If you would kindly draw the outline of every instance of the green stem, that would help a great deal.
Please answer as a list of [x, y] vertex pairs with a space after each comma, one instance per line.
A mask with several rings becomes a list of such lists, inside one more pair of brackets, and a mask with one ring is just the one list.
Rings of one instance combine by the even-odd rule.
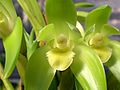
[[3, 69], [1, 62], [0, 65], [0, 80], [1, 78], [3, 74], [2, 75]]
[[2, 79], [2, 80], [4, 84], [6, 89], [9, 90], [14, 90], [13, 86], [12, 85], [9, 81], [8, 79]]
[[3, 68], [1, 62], [0, 64], [0, 79], [3, 81], [4, 85], [7, 90], [14, 90], [13, 86], [12, 85], [9, 81], [8, 79], [4, 79], [3, 76]]

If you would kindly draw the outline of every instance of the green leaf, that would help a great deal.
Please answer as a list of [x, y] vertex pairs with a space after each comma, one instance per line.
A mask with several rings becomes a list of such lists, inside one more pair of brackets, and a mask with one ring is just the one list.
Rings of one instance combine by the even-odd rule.
[[29, 43], [29, 39], [30, 35], [27, 33], [25, 29], [23, 29], [25, 41], [26, 43], [26, 47]]
[[40, 10], [40, 8], [37, 2], [37, 0], [17, 0], [23, 9], [24, 11], [27, 15], [35, 31], [36, 35], [37, 35], [40, 29], [45, 26], [45, 22], [43, 18], [42, 14]]
[[76, 78], [75, 80], [75, 84], [76, 90], [83, 90], [82, 86], [80, 84]]
[[118, 80], [120, 83], [120, 42], [115, 41], [111, 41], [110, 43], [112, 50], [112, 55], [110, 59], [106, 64], [107, 66], [113, 74]]
[[46, 51], [47, 53], [48, 49], [47, 47], [42, 47], [40, 48], [39, 48], [34, 52], [29, 61], [27, 65], [26, 71], [26, 75], [25, 80], [26, 78], [25, 83], [25, 90], [48, 90], [49, 87], [54, 77], [56, 71], [52, 68], [51, 68], [49, 64], [46, 56]]
[[118, 82], [118, 81], [114, 75], [113, 75], [111, 71], [109, 71], [106, 73], [107, 81], [107, 90], [120, 90], [120, 82]]
[[[3, 76], [3, 67], [0, 61], [0, 79], [3, 81], [4, 85], [5, 86], [7, 90], [14, 90], [13, 86], [12, 85], [9, 81], [8, 79], [4, 79]], [[0, 90], [2, 90], [1, 88]]]
[[16, 62], [16, 61], [18, 58], [19, 52], [21, 47], [22, 37], [23, 36], [22, 29], [22, 23], [20, 18], [17, 18], [17, 20], [13, 31], [7, 38], [3, 40], [4, 48], [5, 48], [6, 60], [4, 72], [4, 76], [3, 74], [4, 78], [8, 78], [12, 72], [15, 66]]
[[101, 29], [104, 24], [107, 24], [108, 20], [110, 16], [111, 10], [110, 6], [107, 5], [103, 5], [97, 8], [92, 11], [87, 15], [85, 23], [86, 23], [86, 30], [88, 30], [91, 26], [95, 24], [95, 28], [96, 32], [100, 32]]
[[[67, 1], [63, 0], [46, 0], [46, 13], [48, 21], [48, 23], [54, 23], [61, 24], [59, 23], [62, 22], [68, 22], [74, 25], [76, 24], [76, 18], [77, 20], [76, 15], [76, 9], [75, 11], [74, 2], [73, 4], [72, 0], [65, 0]], [[61, 27], [59, 24], [59, 28], [61, 28]]]
[[77, 8], [81, 8], [84, 7], [82, 8], [87, 7], [93, 7], [95, 5], [93, 3], [85, 2], [77, 2], [79, 3], [75, 3], [75, 7]]
[[31, 45], [33, 43], [34, 39], [34, 30], [32, 29], [30, 34], [29, 37], [29, 44]]
[[99, 57], [96, 54], [92, 49], [84, 45], [81, 45], [76, 47], [74, 52], [76, 52], [76, 57], [74, 57], [74, 60], [71, 66], [71, 69], [76, 78], [81, 85], [84, 90], [105, 90], [107, 89], [106, 85], [106, 81], [104, 69]]
[[34, 41], [34, 30], [32, 30], [28, 38], [27, 49], [27, 55], [28, 61], [29, 59], [35, 50], [37, 49], [38, 43], [35, 39]]
[[25, 73], [27, 62], [27, 61], [26, 57], [21, 54], [20, 53], [18, 60], [16, 64], [18, 72], [21, 78], [25, 85]]
[[0, 79], [2, 79], [3, 73], [3, 67], [0, 61]]
[[74, 78], [72, 73], [69, 67], [68, 69], [62, 72], [61, 73], [61, 78], [58, 88], [58, 90], [75, 90], [73, 89], [74, 87]]
[[58, 82], [57, 77], [55, 76], [51, 83], [51, 84], [48, 90], [57, 90], [57, 86]]
[[33, 53], [36, 49], [38, 45], [38, 44], [37, 40], [34, 40], [34, 31], [32, 30], [30, 34], [30, 36], [24, 29], [24, 36], [26, 44], [27, 50], [27, 57], [28, 61], [29, 59]]
[[[15, 21], [17, 17], [14, 6], [12, 2], [12, 0], [0, 0], [0, 12], [4, 12], [8, 18], [11, 18], [11, 20]], [[4, 8], [4, 9], [3, 10], [3, 8]]]
[[82, 11], [78, 11], [77, 14], [77, 19], [80, 23], [84, 23], [86, 18], [88, 14], [88, 12]]
[[25, 38], [24, 33], [24, 29], [23, 32], [23, 36], [21, 45], [20, 52], [22, 55], [26, 56], [27, 51], [27, 47]]
[[103, 25], [103, 26], [101, 30], [101, 34], [102, 33], [106, 36], [116, 35], [119, 34], [120, 36], [120, 32], [119, 29], [118, 29], [115, 27], [108, 24], [107, 24]]
[[29, 60], [31, 56], [37, 48], [38, 46], [38, 42], [35, 40], [31, 45], [27, 47], [27, 56], [28, 60]]

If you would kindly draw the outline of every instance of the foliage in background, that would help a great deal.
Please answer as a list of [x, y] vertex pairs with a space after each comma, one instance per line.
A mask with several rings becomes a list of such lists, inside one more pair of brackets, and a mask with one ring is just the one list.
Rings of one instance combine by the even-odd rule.
[[[77, 8], [90, 7], [94, 6], [94, 4], [84, 2], [76, 3], [75, 4], [70, 0], [46, 0], [45, 12], [44, 16], [41, 11], [36, 0], [18, 0], [19, 3], [28, 17], [33, 27], [31, 31], [30, 36], [26, 31], [22, 25], [21, 19], [17, 16], [11, 0], [0, 0], [0, 35], [2, 39], [5, 50], [5, 65], [4, 70], [2, 64], [0, 64], [0, 78], [3, 82], [4, 86], [7, 90], [14, 90], [12, 85], [8, 79], [16, 65], [19, 74], [23, 83], [25, 90], [107, 90], [111, 90], [110, 87], [114, 84], [117, 86], [111, 87], [118, 90], [120, 81], [120, 57], [119, 53], [120, 49], [120, 42], [108, 38], [112, 35], [119, 35], [120, 33], [118, 29], [110, 25], [108, 22], [111, 12], [111, 7], [107, 5], [103, 5], [89, 12], [81, 11], [76, 11]], [[105, 72], [103, 64], [109, 69], [107, 74]], [[83, 23], [84, 27], [80, 24]], [[21, 81], [19, 85], [21, 87]], [[112, 83], [111, 82], [116, 82]]]

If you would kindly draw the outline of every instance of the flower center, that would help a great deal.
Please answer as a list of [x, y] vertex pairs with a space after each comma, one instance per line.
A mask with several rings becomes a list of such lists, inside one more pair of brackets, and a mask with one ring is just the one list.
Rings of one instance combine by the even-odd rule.
[[55, 43], [53, 49], [49, 50], [46, 54], [47, 58], [48, 56], [48, 61], [52, 68], [56, 69], [57, 70], [63, 71], [67, 69], [71, 64], [73, 62], [73, 58], [75, 54], [72, 50], [73, 49], [73, 45], [71, 40], [63, 34], [61, 34], [56, 38]]
[[68, 48], [68, 43], [69, 41], [67, 37], [63, 34], [60, 34], [57, 38], [57, 48], [62, 49], [66, 48], [67, 46]]
[[90, 46], [98, 48], [98, 47], [102, 47], [104, 44], [104, 37], [101, 33], [97, 33], [90, 39], [89, 44]]

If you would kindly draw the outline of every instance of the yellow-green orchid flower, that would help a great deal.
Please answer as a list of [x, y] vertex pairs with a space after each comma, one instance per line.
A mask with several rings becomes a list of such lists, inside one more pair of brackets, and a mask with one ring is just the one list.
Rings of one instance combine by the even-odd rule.
[[8, 36], [12, 31], [14, 27], [15, 22], [17, 17], [15, 10], [13, 6], [12, 0], [5, 0], [7, 1], [3, 0], [0, 0], [0, 37], [4, 38]]
[[[56, 37], [55, 33], [56, 35], [55, 30], [55, 29], [53, 24], [50, 24], [44, 28], [40, 31], [39, 36], [37, 38], [38, 41], [40, 41], [40, 43], [44, 40], [44, 41], [48, 43], [45, 43], [50, 47], [50, 51], [49, 49], [47, 53], [46, 51], [46, 56], [48, 59], [48, 61], [52, 68], [55, 68], [53, 69], [63, 71], [65, 70], [72, 64], [74, 56], [75, 56], [75, 52], [73, 50], [75, 46], [74, 39], [74, 38], [78, 38], [78, 40], [81, 36], [80, 33], [77, 33], [73, 31], [70, 31], [70, 30], [69, 26], [68, 29], [66, 29], [68, 32], [67, 36], [65, 33], [62, 33], [58, 34], [58, 32]], [[52, 37], [48, 37], [52, 34], [53, 34]], [[75, 36], [76, 34], [76, 37], [72, 37], [73, 34]], [[44, 35], [46, 34], [47, 36]], [[40, 45], [42, 44], [38, 44]]]
[[[99, 32], [95, 30], [95, 25], [94, 25], [87, 31], [86, 32], [82, 30], [83, 32], [83, 33], [82, 37], [85, 42], [87, 42], [86, 45], [90, 46], [98, 55], [103, 63], [106, 63], [110, 58], [112, 54], [112, 48], [110, 48], [109, 41], [110, 43], [109, 35], [110, 37], [113, 33], [113, 36], [115, 34], [119, 34], [120, 33], [119, 30], [114, 27], [107, 24], [103, 25], [103, 26], [101, 30], [99, 30]], [[79, 24], [78, 25], [79, 27]], [[109, 31], [106, 31], [107, 30]]]
[[53, 49], [52, 49], [46, 53], [47, 57], [48, 57], [48, 61], [51, 66], [52, 67], [57, 70], [58, 70], [62, 71], [67, 69], [71, 64], [73, 62], [73, 58], [75, 54], [72, 50], [74, 47], [74, 46], [70, 44], [72, 43], [71, 40], [67, 39], [67, 38], [64, 34], [60, 34], [54, 42]]
[[103, 35], [105, 34], [99, 33], [95, 33], [91, 38], [89, 42], [90, 47], [92, 47], [99, 56], [100, 57], [102, 62], [104, 63], [108, 61], [110, 58], [112, 54], [112, 49], [108, 46], [107, 42], [108, 43], [105, 39], [107, 38]]
[[98, 54], [101, 59], [102, 62], [105, 63], [109, 60], [112, 54], [112, 47], [111, 49], [109, 43], [110, 41], [109, 36], [116, 34], [119, 34], [120, 33], [118, 29], [114, 27], [109, 25], [110, 24], [105, 24], [101, 29], [100, 31], [99, 29], [99, 32], [94, 29], [96, 28], [91, 28], [93, 29], [92, 32], [87, 35], [86, 36], [88, 40], [87, 39], [88, 45], [92, 48], [93, 48], [94, 51]]

